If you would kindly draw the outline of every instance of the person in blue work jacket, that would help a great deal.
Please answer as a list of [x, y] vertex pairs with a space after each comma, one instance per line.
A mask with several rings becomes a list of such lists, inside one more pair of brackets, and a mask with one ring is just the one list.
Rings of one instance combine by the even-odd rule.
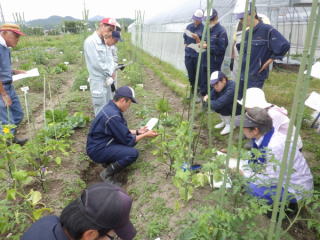
[[[230, 124], [232, 112], [233, 102], [235, 91], [235, 82], [228, 79], [224, 73], [220, 71], [216, 71], [211, 74], [210, 82], [211, 90], [211, 99], [209, 103], [213, 111], [219, 113], [222, 122], [214, 126], [217, 129], [223, 128], [220, 134], [223, 135], [230, 133]], [[239, 115], [241, 111], [241, 108], [239, 104], [237, 104], [236, 115]], [[204, 98], [206, 102], [208, 98], [207, 94]]]
[[86, 150], [90, 158], [95, 162], [103, 164], [106, 168], [99, 174], [104, 181], [113, 181], [113, 176], [127, 166], [133, 163], [138, 157], [138, 151], [134, 147], [138, 141], [144, 138], [157, 136], [156, 131], [149, 130], [145, 127], [135, 130], [128, 130], [127, 123], [122, 113], [126, 111], [130, 106], [132, 102], [136, 103], [134, 91], [131, 87], [123, 86], [116, 90], [114, 98], [107, 104], [106, 104], [93, 121], [88, 136]]
[[[248, 88], [256, 87], [262, 89], [265, 81], [268, 77], [269, 73], [269, 65], [276, 59], [282, 59], [283, 57], [288, 51], [290, 47], [290, 43], [274, 28], [271, 25], [263, 23], [258, 16], [255, 7], [253, 11], [249, 10], [247, 22], [247, 26], [250, 27], [251, 17], [254, 17], [254, 25], [252, 38], [251, 51], [248, 79]], [[241, 68], [240, 86], [239, 91], [238, 99], [240, 100], [243, 95], [244, 79], [247, 53], [248, 43], [247, 45], [249, 30], [247, 30], [245, 38], [243, 60]], [[239, 51], [240, 51], [240, 44], [236, 44]]]
[[204, 26], [203, 26], [202, 22], [204, 14], [203, 10], [201, 9], [197, 9], [193, 15], [192, 17], [193, 23], [189, 24], [186, 28], [186, 31], [183, 36], [184, 40], [185, 50], [185, 65], [188, 73], [188, 77], [191, 89], [190, 99], [194, 91], [195, 85], [196, 73], [198, 58], [198, 52], [192, 48], [187, 46], [190, 44], [199, 44], [201, 39]]
[[[15, 24], [3, 24], [0, 28], [0, 135], [3, 131], [2, 125], [18, 125], [23, 119], [24, 114], [18, 97], [14, 88], [13, 83], [12, 75], [16, 74], [25, 73], [25, 71], [19, 70], [13, 70], [11, 64], [11, 58], [10, 47], [16, 47], [21, 36], [26, 34], [22, 33], [19, 26]], [[19, 139], [15, 136], [13, 140], [13, 143], [24, 145], [27, 139]], [[16, 131], [12, 128], [11, 132], [15, 135]]]
[[[227, 33], [225, 29], [218, 21], [218, 12], [213, 8], [211, 11], [209, 27], [210, 31], [210, 74], [215, 71], [220, 71], [224, 58], [227, 46], [228, 46], [228, 40]], [[201, 61], [201, 72], [200, 91], [202, 96], [205, 96], [207, 93], [207, 68], [208, 70], [207, 61], [207, 51], [205, 51], [202, 56]], [[202, 45], [205, 50], [207, 47], [207, 39], [204, 35], [205, 43]]]

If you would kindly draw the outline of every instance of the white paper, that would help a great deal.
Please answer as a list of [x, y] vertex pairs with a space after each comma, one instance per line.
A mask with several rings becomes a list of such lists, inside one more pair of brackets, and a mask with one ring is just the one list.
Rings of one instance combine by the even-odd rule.
[[151, 118], [146, 125], [146, 126], [148, 130], [152, 130], [154, 126], [158, 123], [158, 119], [156, 118]]
[[200, 44], [192, 43], [186, 46], [195, 50], [195, 51], [199, 53], [202, 52], [206, 51], [206, 49], [200, 48]]
[[119, 70], [120, 68], [125, 67], [133, 63], [133, 61], [130, 61], [125, 64], [121, 64], [116, 66], [115, 69], [115, 70]]
[[25, 78], [34, 77], [39, 76], [39, 73], [38, 68], [33, 68], [35, 69], [32, 69], [28, 71], [25, 73], [14, 75], [12, 77], [13, 81], [15, 81]]
[[319, 112], [320, 112], [320, 94], [313, 91], [314, 92], [311, 92], [310, 96], [306, 99], [305, 104], [307, 106]]
[[184, 32], [188, 37], [193, 38], [192, 34], [193, 34], [190, 30], [186, 29], [185, 30]]
[[23, 87], [21, 87], [21, 91], [24, 91], [22, 92], [27, 93], [29, 91], [29, 87], [27, 86]]

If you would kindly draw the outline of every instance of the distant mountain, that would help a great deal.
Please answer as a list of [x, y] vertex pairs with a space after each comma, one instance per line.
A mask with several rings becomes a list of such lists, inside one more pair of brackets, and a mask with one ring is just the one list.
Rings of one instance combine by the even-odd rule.
[[89, 21], [94, 22], [100, 21], [105, 17], [101, 16], [97, 15], [97, 16], [92, 17], [88, 19]]
[[50, 16], [49, 18], [45, 19], [40, 19], [32, 20], [26, 23], [27, 26], [32, 27], [42, 27], [45, 29], [50, 29], [54, 28], [58, 25], [59, 25], [65, 21], [81, 21], [78, 19], [74, 18], [70, 16], [63, 17], [59, 16]]

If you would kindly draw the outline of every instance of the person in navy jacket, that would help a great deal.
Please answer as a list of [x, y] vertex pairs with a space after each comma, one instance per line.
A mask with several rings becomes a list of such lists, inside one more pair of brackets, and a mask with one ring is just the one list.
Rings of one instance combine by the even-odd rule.
[[122, 113], [126, 111], [130, 106], [131, 102], [136, 103], [134, 95], [134, 91], [131, 87], [123, 86], [116, 90], [114, 98], [107, 104], [106, 104], [93, 121], [88, 136], [86, 150], [90, 158], [95, 162], [103, 164], [106, 168], [100, 174], [101, 178], [106, 181], [112, 181], [113, 176], [121, 170], [135, 161], [138, 157], [138, 151], [134, 147], [138, 141], [144, 138], [157, 136], [157, 132], [149, 130], [145, 127], [135, 130], [128, 130], [127, 123]]
[[192, 48], [187, 46], [190, 44], [196, 44], [200, 43], [200, 39], [201, 39], [204, 26], [203, 26], [202, 22], [204, 13], [202, 9], [197, 9], [192, 17], [193, 23], [189, 24], [186, 28], [186, 30], [190, 33], [188, 34], [184, 33], [183, 38], [184, 38], [185, 52], [185, 64], [188, 74], [188, 78], [190, 83], [191, 89], [191, 96], [194, 92], [196, 73], [197, 64], [198, 60], [198, 52]]
[[[227, 33], [225, 29], [218, 21], [218, 14], [216, 10], [212, 9], [211, 13], [209, 26], [210, 30], [210, 74], [215, 71], [220, 71], [224, 58], [227, 46], [228, 46], [228, 40]], [[200, 87], [201, 95], [204, 96], [207, 94], [207, 70], [208, 66], [207, 61], [207, 52], [205, 51], [201, 58], [201, 76]], [[206, 41], [203, 45], [203, 48], [207, 49], [207, 44]], [[206, 35], [204, 38], [207, 41]]]
[[[269, 73], [269, 65], [276, 59], [282, 59], [283, 57], [288, 51], [290, 47], [290, 43], [274, 28], [271, 25], [263, 23], [259, 18], [255, 10], [249, 10], [248, 21], [248, 27], [250, 26], [251, 16], [254, 16], [254, 25], [251, 48], [251, 53], [249, 70], [248, 81], [248, 88], [256, 87], [262, 89], [265, 81], [268, 77]], [[249, 32], [249, 30], [246, 31], [243, 60], [241, 68], [241, 73], [239, 94], [238, 99], [241, 99], [243, 95], [243, 90], [245, 70], [248, 44], [247, 43]], [[237, 45], [238, 50], [240, 50], [240, 44]]]
[[[223, 128], [223, 130], [219, 133], [222, 135], [228, 134], [230, 131], [230, 124], [232, 112], [233, 103], [235, 90], [235, 82], [228, 79], [224, 73], [220, 71], [216, 71], [211, 74], [210, 82], [211, 90], [211, 96], [210, 105], [212, 110], [220, 114], [220, 119], [221, 117], [222, 122], [214, 126], [216, 129]], [[241, 108], [239, 104], [237, 104], [236, 115], [239, 115], [241, 111]], [[207, 101], [208, 97], [207, 94], [204, 98], [205, 101]]]

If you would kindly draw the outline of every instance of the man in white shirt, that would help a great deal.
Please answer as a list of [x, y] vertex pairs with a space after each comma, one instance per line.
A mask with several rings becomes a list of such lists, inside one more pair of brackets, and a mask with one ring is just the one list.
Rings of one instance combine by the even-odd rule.
[[[276, 131], [272, 124], [272, 120], [266, 109], [256, 108], [247, 109], [244, 120], [243, 130], [244, 134], [247, 138], [252, 139], [253, 147], [257, 149], [261, 152], [261, 155], [248, 161], [262, 167], [262, 169], [258, 170], [251, 169], [244, 171], [244, 176], [249, 177], [255, 176], [249, 183], [249, 193], [256, 197], [267, 200], [267, 204], [272, 204], [280, 174], [280, 167], [284, 152], [286, 141], [286, 136], [280, 132]], [[294, 203], [306, 196], [313, 190], [313, 177], [309, 167], [302, 153], [297, 149], [296, 149], [292, 167], [292, 172], [289, 184], [288, 190], [290, 198], [286, 199], [291, 203]], [[240, 120], [239, 117], [236, 121], [236, 126], [240, 126]], [[286, 169], [285, 178], [286, 178], [289, 169]], [[292, 150], [291, 146], [290, 153]]]
[[94, 110], [96, 116], [103, 106], [112, 99], [111, 87], [110, 87], [113, 82], [114, 72], [115, 68], [112, 53], [108, 50], [103, 38], [107, 35], [111, 35], [115, 29], [116, 23], [115, 19], [109, 18], [105, 18], [101, 20], [101, 21], [97, 30], [85, 40], [84, 45], [84, 53], [90, 80], [90, 88]]

